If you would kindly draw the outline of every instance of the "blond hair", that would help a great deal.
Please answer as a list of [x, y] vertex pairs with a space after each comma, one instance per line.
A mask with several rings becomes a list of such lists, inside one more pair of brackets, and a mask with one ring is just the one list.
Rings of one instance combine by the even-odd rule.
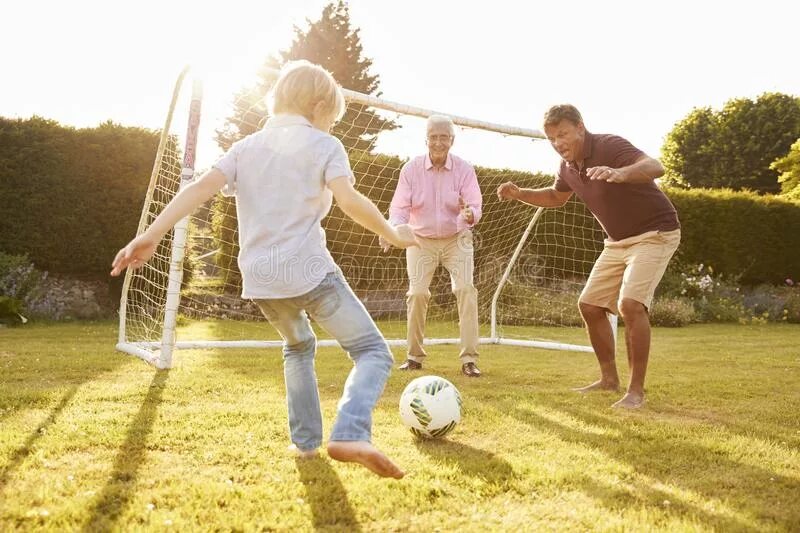
[[344, 96], [340, 87], [331, 74], [320, 66], [305, 60], [289, 61], [283, 66], [277, 80], [270, 91], [267, 100], [269, 112], [273, 115], [282, 113], [299, 114], [312, 121], [315, 107], [321, 102], [323, 103], [321, 111], [337, 121], [341, 118], [345, 110]]

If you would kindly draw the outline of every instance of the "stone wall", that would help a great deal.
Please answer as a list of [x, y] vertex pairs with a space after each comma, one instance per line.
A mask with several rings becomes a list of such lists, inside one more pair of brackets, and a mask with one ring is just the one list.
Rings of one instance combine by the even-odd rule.
[[[100, 281], [84, 281], [49, 275], [38, 282], [36, 290], [25, 300], [26, 316], [33, 319], [59, 320], [112, 318], [117, 316], [119, 301], [112, 301], [108, 283]], [[222, 319], [263, 319], [261, 312], [255, 304], [238, 296], [223, 294], [195, 294], [182, 299], [180, 313], [190, 318], [206, 318], [211, 316]], [[367, 309], [376, 319], [405, 318], [405, 291], [372, 291], [371, 293], [358, 295]]]
[[112, 302], [108, 283], [100, 281], [84, 281], [50, 275], [40, 281], [35, 292], [26, 299], [25, 305], [29, 318], [43, 318], [51, 320], [92, 319], [108, 318], [116, 316], [119, 302]]

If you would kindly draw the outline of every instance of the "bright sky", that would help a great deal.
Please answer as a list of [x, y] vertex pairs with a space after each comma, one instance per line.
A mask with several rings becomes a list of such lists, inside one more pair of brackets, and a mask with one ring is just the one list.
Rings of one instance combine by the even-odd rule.
[[[589, 131], [621, 134], [651, 155], [658, 156], [664, 135], [695, 106], [719, 106], [733, 97], [754, 97], [768, 90], [800, 95], [796, 34], [800, 5], [797, 1], [717, 2], [675, 0], [667, 2], [617, 1], [528, 2], [501, 0], [487, 2], [411, 0], [400, 1], [350, 0], [351, 23], [360, 28], [365, 55], [373, 59], [372, 72], [379, 74], [384, 98], [421, 107], [516, 126], [539, 128], [542, 113], [552, 103], [574, 103], [582, 112]], [[220, 154], [210, 137], [229, 110], [226, 106], [235, 90], [249, 83], [266, 56], [291, 45], [293, 24], [305, 26], [305, 18], [318, 19], [326, 0], [242, 1], [211, 2], [138, 0], [134, 2], [70, 0], [11, 2], [3, 8], [4, 29], [0, 34], [0, 116], [25, 118], [35, 114], [77, 127], [94, 126], [109, 119], [121, 124], [161, 128], [174, 82], [184, 63], [203, 63], [206, 74], [206, 99], [197, 168], [207, 166]], [[458, 137], [453, 150], [474, 163], [553, 171], [558, 159], [546, 143], [469, 143]], [[423, 136], [412, 128], [379, 141], [380, 150], [407, 156], [424, 152]]]

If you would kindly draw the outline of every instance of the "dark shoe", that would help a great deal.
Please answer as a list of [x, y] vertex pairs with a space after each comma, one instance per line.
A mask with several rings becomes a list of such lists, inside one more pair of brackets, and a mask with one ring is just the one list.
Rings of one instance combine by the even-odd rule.
[[481, 377], [481, 372], [478, 368], [475, 363], [471, 362], [462, 364], [462, 372], [465, 376], [472, 377]]
[[422, 369], [422, 364], [418, 362], [413, 360], [407, 359], [403, 364], [399, 366], [399, 370], [418, 370]]

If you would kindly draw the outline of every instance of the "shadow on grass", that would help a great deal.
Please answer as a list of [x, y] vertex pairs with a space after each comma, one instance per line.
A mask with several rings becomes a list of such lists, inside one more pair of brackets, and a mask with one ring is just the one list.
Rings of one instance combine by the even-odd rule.
[[[624, 419], [619, 420], [570, 405], [560, 405], [554, 401], [548, 408], [558, 410], [584, 423], [613, 430], [618, 435], [612, 436], [582, 431], [557, 422], [528, 409], [509, 406], [508, 412], [523, 422], [553, 434], [564, 441], [596, 449], [613, 459], [630, 466], [634, 471], [668, 486], [674, 486], [697, 494], [704, 498], [724, 501], [735, 512], [755, 517], [759, 520], [778, 523], [790, 530], [800, 522], [800, 511], [791, 509], [788, 515], [780, 513], [775, 504], [778, 500], [791, 500], [790, 494], [800, 494], [800, 481], [763, 468], [730, 459], [722, 452], [680, 438], [681, 428], [676, 426], [672, 437], [665, 438], [661, 422], [655, 431], [634, 422], [633, 418], [639, 419], [644, 413], [631, 413]], [[757, 526], [753, 523], [720, 513], [708, 511], [640, 481], [635, 483], [636, 496], [630, 492], [583, 478], [575, 483], [589, 496], [601, 500], [609, 508], [618, 509], [626, 505], [660, 505], [665, 499], [670, 501], [670, 511], [691, 516], [716, 529], [727, 530], [746, 530]], [[784, 509], [792, 503], [785, 501]]]
[[90, 517], [82, 531], [107, 531], [113, 529], [113, 525], [127, 506], [135, 486], [138, 471], [145, 458], [147, 439], [152, 430], [156, 415], [169, 374], [169, 370], [162, 370], [155, 373], [147, 394], [137, 414], [131, 423], [125, 440], [117, 454], [110, 477], [90, 512]]
[[361, 527], [357, 520], [353, 509], [348, 499], [346, 490], [335, 471], [327, 460], [321, 457], [310, 459], [296, 459], [297, 468], [306, 492], [306, 499], [311, 509], [314, 528], [318, 530], [323, 530], [331, 528], [340, 528], [346, 531], [353, 532], [361, 532]]
[[4, 488], [12, 472], [18, 468], [30, 454], [32, 448], [36, 441], [46, 433], [47, 428], [51, 426], [75, 395], [78, 389], [79, 385], [72, 385], [64, 394], [59, 402], [53, 409], [48, 417], [30, 434], [26, 440], [9, 458], [5, 466], [0, 471], [0, 492]]
[[110, 335], [106, 338], [103, 327], [93, 329], [82, 338], [80, 356], [76, 357], [65, 349], [74, 338], [72, 334], [77, 325], [35, 326], [29, 331], [6, 332], [15, 346], [14, 353], [6, 352], [0, 373], [0, 429], [6, 438], [10, 434], [5, 419], [29, 411], [50, 411], [49, 415], [30, 433], [22, 444], [6, 458], [0, 459], [0, 502], [13, 473], [21, 467], [54, 425], [60, 423], [64, 411], [73, 401], [81, 386], [115, 370], [125, 363], [125, 357], [118, 355], [108, 356], [108, 346], [114, 337]]
[[714, 526], [713, 530], [726, 531], [735, 531], [754, 530], [756, 525], [746, 523], [731, 517], [706, 511], [693, 504], [684, 501], [672, 494], [642, 483], [637, 483], [632, 491], [622, 486], [614, 486], [603, 483], [596, 479], [582, 475], [576, 482], [587, 496], [602, 503], [606, 508], [622, 512], [628, 508], [636, 509], [646, 505], [653, 507], [660, 506], [665, 513], [677, 517], [683, 517], [690, 516], [705, 524]]
[[511, 465], [494, 454], [459, 442], [443, 439], [415, 439], [414, 443], [418, 451], [442, 463], [456, 467], [463, 474], [482, 479], [491, 484], [506, 487], [515, 480], [516, 476]]
[[[783, 419], [778, 421], [774, 420], [776, 413], [772, 413], [772, 421], [767, 417], [759, 417], [759, 420], [749, 420], [743, 421], [734, 415], [721, 415], [708, 410], [693, 410], [689, 408], [666, 405], [661, 405], [658, 409], [658, 418], [678, 424], [703, 424], [720, 426], [734, 433], [745, 435], [757, 435], [763, 439], [778, 442], [784, 442], [791, 447], [800, 448], [800, 419], [792, 425], [791, 420]], [[783, 407], [791, 412], [792, 405]], [[776, 398], [776, 402], [782, 401]], [[795, 405], [800, 406], [796, 401]]]

